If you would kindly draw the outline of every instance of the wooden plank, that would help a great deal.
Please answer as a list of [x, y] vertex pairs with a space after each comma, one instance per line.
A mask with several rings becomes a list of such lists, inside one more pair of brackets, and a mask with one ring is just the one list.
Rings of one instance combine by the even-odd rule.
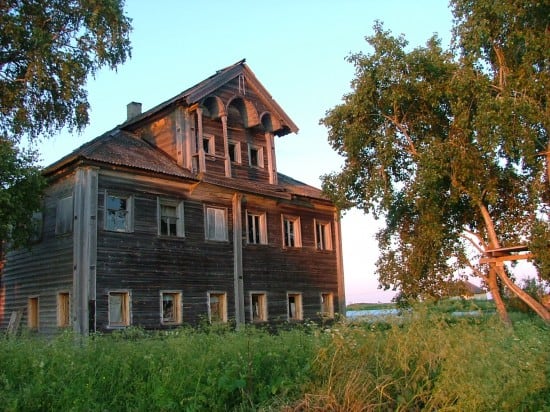
[[528, 251], [528, 246], [524, 245], [519, 245], [515, 246], [503, 247], [495, 249], [490, 249], [485, 251], [485, 254], [490, 257], [505, 256], [509, 255], [510, 253]]
[[512, 261], [523, 260], [528, 259], [532, 259], [536, 256], [535, 255], [531, 253], [526, 253], [528, 254], [508, 255], [493, 257], [489, 257], [481, 258], [478, 262], [482, 264], [489, 263], [494, 263]]
[[20, 310], [16, 310], [11, 313], [11, 314], [7, 329], [7, 334], [10, 335], [14, 335], [17, 333], [20, 323], [22, 316], [22, 311]]

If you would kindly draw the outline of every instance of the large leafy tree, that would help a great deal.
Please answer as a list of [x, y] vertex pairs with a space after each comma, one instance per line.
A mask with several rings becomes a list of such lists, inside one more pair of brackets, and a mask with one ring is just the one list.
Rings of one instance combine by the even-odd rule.
[[66, 126], [69, 131], [80, 131], [87, 125], [89, 106], [85, 87], [87, 79], [103, 67], [114, 69], [130, 56], [129, 34], [131, 30], [130, 19], [123, 14], [124, 0], [1, 0], [0, 6], [0, 208], [0, 262], [6, 244], [20, 246], [25, 229], [30, 227], [31, 215], [37, 208], [40, 192], [44, 185], [36, 164], [37, 156], [31, 152], [18, 149], [23, 139], [27, 142], [54, 134]]
[[[40, 194], [45, 184], [39, 169], [35, 164], [36, 154], [30, 151], [20, 151], [10, 140], [0, 139], [0, 239], [9, 240], [11, 247], [15, 248], [27, 245], [29, 240], [33, 239], [40, 228], [38, 220], [33, 218], [33, 212], [39, 211], [41, 207]], [[3, 259], [0, 259], [0, 276], [3, 268]], [[0, 243], [0, 253], [4, 252]]]
[[550, 237], [548, 218], [550, 196], [548, 167], [549, 153], [550, 29], [548, 25], [549, 2], [517, 0], [453, 0], [454, 27], [452, 48], [444, 50], [436, 36], [423, 46], [409, 51], [404, 36], [395, 37], [378, 22], [374, 27], [374, 34], [366, 39], [372, 48], [370, 54], [357, 53], [348, 57], [356, 69], [351, 92], [344, 97], [343, 103], [329, 110], [321, 122], [327, 126], [332, 147], [345, 158], [340, 172], [324, 176], [323, 188], [342, 208], [357, 207], [386, 219], [386, 225], [377, 235], [381, 253], [376, 267], [382, 287], [399, 289], [403, 295], [413, 297], [441, 296], [457, 274], [468, 271], [482, 278], [492, 293], [503, 321], [509, 321], [501, 295], [503, 288], [522, 299], [546, 321], [550, 321], [549, 311], [516, 285], [505, 266], [498, 262], [480, 263], [479, 259], [492, 250], [507, 246], [528, 245], [535, 254], [539, 277], [550, 280], [548, 252]]

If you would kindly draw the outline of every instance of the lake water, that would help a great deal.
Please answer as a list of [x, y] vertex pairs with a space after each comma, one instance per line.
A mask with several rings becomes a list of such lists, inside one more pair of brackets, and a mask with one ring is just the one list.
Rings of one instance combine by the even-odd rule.
[[[349, 319], [354, 319], [366, 317], [374, 317], [395, 316], [399, 315], [401, 310], [393, 308], [391, 309], [384, 309], [362, 310], [351, 310], [346, 312], [346, 317]], [[493, 312], [489, 311], [457, 311], [450, 314], [453, 316], [479, 316], [485, 314], [489, 314]]]
[[346, 317], [349, 319], [353, 319], [363, 317], [372, 317], [391, 316], [395, 316], [399, 314], [400, 310], [393, 308], [388, 309], [383, 309], [361, 310], [351, 310], [346, 312]]

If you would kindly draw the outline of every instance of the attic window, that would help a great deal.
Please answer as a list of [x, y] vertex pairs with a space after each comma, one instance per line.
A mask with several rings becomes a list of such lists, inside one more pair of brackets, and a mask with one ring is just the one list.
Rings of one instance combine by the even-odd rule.
[[239, 142], [229, 142], [228, 145], [229, 159], [230, 157], [231, 162], [240, 163], [241, 163], [241, 155], [240, 150], [241, 152], [241, 147]]
[[242, 96], [246, 95], [246, 91], [245, 78], [243, 74], [241, 74], [238, 76], [239, 86], [239, 94], [244, 95]]
[[255, 146], [249, 145], [248, 149], [249, 161], [249, 165], [252, 167], [257, 167], [262, 168], [264, 167], [263, 148], [259, 146]]
[[205, 134], [202, 139], [203, 143], [203, 149], [205, 154], [214, 155], [215, 155], [215, 138], [213, 135]]

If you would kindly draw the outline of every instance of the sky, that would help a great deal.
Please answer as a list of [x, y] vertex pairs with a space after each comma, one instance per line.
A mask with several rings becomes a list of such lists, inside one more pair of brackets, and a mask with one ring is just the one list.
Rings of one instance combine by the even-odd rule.
[[[373, 33], [373, 23], [378, 20], [395, 35], [404, 34], [411, 48], [423, 45], [434, 34], [439, 34], [444, 46], [449, 44], [452, 16], [446, 0], [314, 0], [242, 1], [126, 0], [126, 15], [132, 19], [132, 57], [115, 71], [102, 70], [86, 84], [91, 107], [90, 124], [80, 135], [64, 132], [39, 144], [43, 166], [48, 165], [88, 141], [115, 127], [126, 119], [126, 105], [133, 101], [142, 103], [143, 112], [178, 94], [221, 69], [244, 59], [259, 80], [299, 128], [300, 132], [275, 139], [278, 172], [320, 188], [320, 176], [340, 169], [342, 160], [327, 143], [327, 129], [318, 123], [327, 111], [340, 103], [343, 96], [350, 91], [350, 83], [354, 76], [354, 67], [345, 60], [352, 53], [370, 53], [365, 37]], [[394, 296], [393, 292], [379, 290], [375, 270], [378, 248], [374, 236], [382, 223], [353, 209], [344, 215], [342, 221], [342, 239], [347, 303], [368, 302], [387, 302]]]

